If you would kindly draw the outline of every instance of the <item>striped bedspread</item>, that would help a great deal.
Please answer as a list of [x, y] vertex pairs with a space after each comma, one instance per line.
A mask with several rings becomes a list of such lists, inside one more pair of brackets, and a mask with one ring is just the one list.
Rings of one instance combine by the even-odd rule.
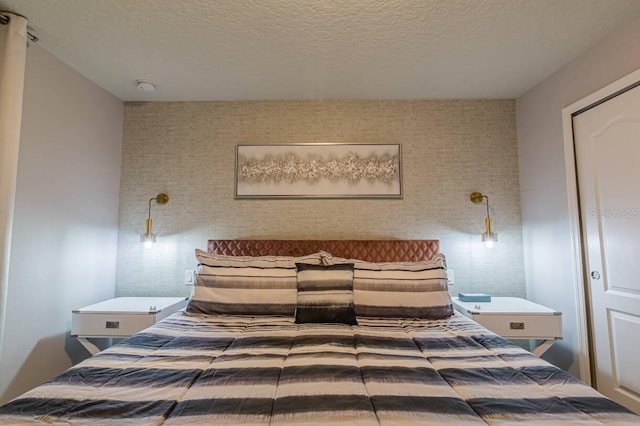
[[53, 380], [30, 391], [0, 408], [0, 424], [78, 424], [153, 425], [198, 424], [297, 425], [306, 424], [387, 425], [448, 424], [452, 425], [497, 424], [583, 425], [639, 424], [639, 418], [565, 373], [459, 315], [443, 320], [392, 320], [360, 319], [357, 326], [337, 324], [294, 324], [290, 317], [194, 317], [179, 313], [68, 370]]

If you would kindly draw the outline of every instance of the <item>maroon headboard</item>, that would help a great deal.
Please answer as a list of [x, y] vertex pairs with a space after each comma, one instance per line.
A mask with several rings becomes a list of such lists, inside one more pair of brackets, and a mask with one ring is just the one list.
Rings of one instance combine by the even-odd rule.
[[302, 256], [324, 250], [337, 257], [359, 259], [374, 262], [418, 261], [430, 259], [439, 253], [439, 240], [434, 240], [208, 240], [207, 252], [211, 253], [238, 256], [262, 256], [267, 255], [290, 256]]

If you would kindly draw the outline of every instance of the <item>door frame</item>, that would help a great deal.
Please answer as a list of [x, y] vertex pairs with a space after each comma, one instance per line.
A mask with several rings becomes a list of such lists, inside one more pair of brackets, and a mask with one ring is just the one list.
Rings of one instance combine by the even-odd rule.
[[572, 118], [579, 113], [592, 108], [628, 90], [640, 85], [640, 69], [639, 69], [562, 109], [562, 118], [566, 175], [572, 256], [574, 299], [576, 304], [576, 314], [577, 336], [579, 350], [578, 355], [579, 366], [581, 379], [588, 384], [592, 384], [591, 361], [591, 354], [589, 343], [588, 310], [586, 292], [586, 282], [584, 273], [583, 238], [581, 228], [574, 141]]

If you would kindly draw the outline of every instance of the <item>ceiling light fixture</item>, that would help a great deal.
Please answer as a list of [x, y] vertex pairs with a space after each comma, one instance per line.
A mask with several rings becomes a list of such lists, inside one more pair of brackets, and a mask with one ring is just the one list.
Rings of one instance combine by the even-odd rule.
[[136, 86], [140, 91], [147, 92], [154, 92], [156, 88], [156, 86], [153, 82], [146, 80], [136, 80]]

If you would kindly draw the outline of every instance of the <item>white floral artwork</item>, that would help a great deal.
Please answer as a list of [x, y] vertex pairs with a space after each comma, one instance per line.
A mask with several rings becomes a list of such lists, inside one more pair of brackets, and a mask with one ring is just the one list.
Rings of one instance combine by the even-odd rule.
[[317, 197], [330, 198], [353, 197], [374, 197], [397, 198], [401, 197], [401, 178], [400, 145], [394, 144], [311, 144], [307, 145], [238, 145], [236, 155], [236, 198], [299, 197]]

